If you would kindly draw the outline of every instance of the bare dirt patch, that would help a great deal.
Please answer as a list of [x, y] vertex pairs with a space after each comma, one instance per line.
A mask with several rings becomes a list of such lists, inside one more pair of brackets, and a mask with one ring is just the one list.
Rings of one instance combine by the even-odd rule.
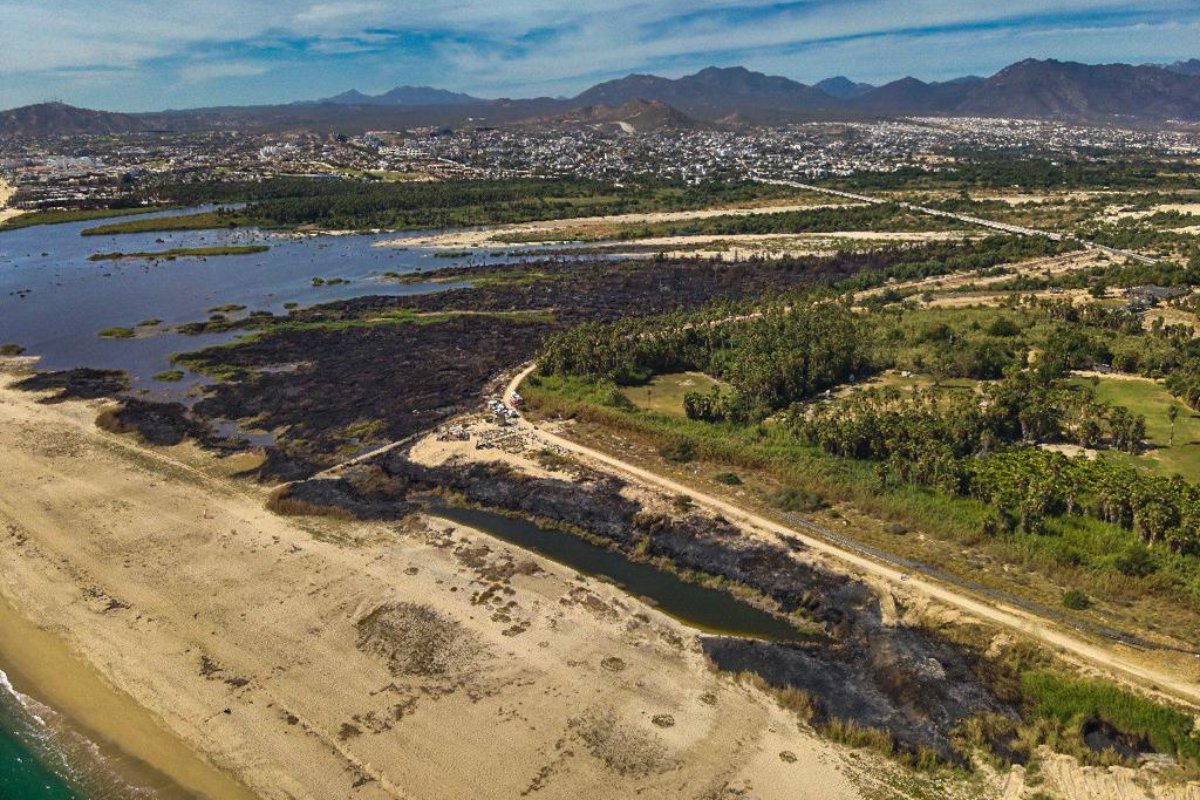
[[361, 650], [382, 657], [393, 675], [400, 676], [438, 677], [460, 674], [469, 670], [485, 651], [480, 642], [458, 622], [442, 615], [430, 607], [413, 603], [395, 603], [381, 606], [357, 622], [357, 645]]
[[664, 771], [670, 766], [666, 748], [657, 737], [641, 729], [620, 721], [612, 710], [592, 712], [573, 719], [570, 723], [571, 730], [582, 742], [589, 753], [604, 763], [607, 768], [623, 776], [642, 776]]

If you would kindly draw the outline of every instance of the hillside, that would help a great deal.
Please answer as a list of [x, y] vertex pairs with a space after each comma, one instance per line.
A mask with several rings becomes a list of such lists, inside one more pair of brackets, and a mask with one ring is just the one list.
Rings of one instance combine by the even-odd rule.
[[848, 105], [857, 109], [883, 115], [902, 114], [934, 114], [945, 113], [956, 109], [976, 87], [976, 82], [967, 80], [938, 83], [926, 83], [912, 77], [908, 77], [871, 90], [847, 101]]
[[488, 101], [465, 94], [426, 86], [398, 86], [380, 95], [368, 95], [353, 89], [335, 96], [315, 101], [303, 101], [298, 104], [313, 104], [362, 105], [397, 106], [425, 106], [462, 105], [484, 103]]
[[565, 114], [533, 120], [533, 124], [547, 124], [559, 127], [564, 126], [596, 127], [629, 133], [668, 130], [692, 130], [709, 126], [660, 101], [635, 99], [616, 107], [604, 105], [590, 106], [573, 110]]
[[1109, 65], [1091, 65], [1069, 62], [1026, 60], [1008, 67], [972, 89], [962, 102], [941, 111], [956, 111], [980, 115], [1102, 121], [1123, 118], [1200, 120], [1200, 77], [1151, 66]]
[[831, 97], [842, 99], [847, 99], [860, 96], [869, 92], [877, 87], [870, 84], [855, 82], [843, 76], [839, 76], [823, 80], [813, 86]]
[[836, 107], [838, 101], [818, 89], [781, 77], [767, 75], [740, 67], [725, 68], [709, 67], [697, 73], [674, 80], [648, 75], [634, 75], [597, 85], [577, 96], [572, 102], [579, 107], [600, 105], [619, 106], [636, 99], [656, 101], [667, 104], [689, 115], [709, 120], [752, 109], [817, 110]]
[[0, 135], [19, 137], [38, 137], [58, 135], [124, 133], [141, 130], [147, 127], [146, 122], [133, 115], [83, 109], [61, 103], [43, 103], [0, 112]]

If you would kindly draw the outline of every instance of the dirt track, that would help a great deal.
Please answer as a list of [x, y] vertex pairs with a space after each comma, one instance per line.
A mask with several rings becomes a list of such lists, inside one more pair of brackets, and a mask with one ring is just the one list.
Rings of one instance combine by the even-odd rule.
[[[672, 493], [689, 495], [694, 501], [752, 529], [772, 537], [785, 536], [797, 538], [816, 552], [835, 558], [856, 574], [879, 578], [906, 592], [914, 592], [961, 610], [973, 616], [1019, 632], [1049, 646], [1069, 657], [1101, 668], [1143, 687], [1165, 692], [1180, 700], [1200, 706], [1200, 683], [1164, 673], [1136, 659], [1065, 633], [1050, 623], [1017, 609], [977, 599], [842, 548], [792, 527], [785, 526], [735, 505], [599, 451], [535, 426], [522, 416], [518, 425], [538, 432], [539, 437], [574, 454], [594, 461], [625, 475]], [[509, 382], [504, 394], [506, 402], [537, 366], [531, 363]]]
[[640, 213], [550, 220], [477, 230], [433, 234], [379, 242], [378, 247], [415, 247], [451, 248], [505, 246], [500, 237], [529, 234], [549, 234], [559, 230], [569, 229], [573, 230], [624, 225], [694, 220], [728, 216], [748, 216], [835, 207], [842, 207], [849, 204], [815, 201], [811, 203], [767, 205], [744, 208], [725, 208], [670, 212]]
[[[215, 765], [267, 798], [510, 798], [527, 791], [543, 798], [699, 797], [744, 790], [760, 797], [858, 797], [847, 773], [868, 768], [869, 759], [844, 760], [838, 749], [797, 728], [795, 720], [762, 695], [712, 673], [689, 631], [616, 590], [447, 522], [418, 517], [400, 527], [281, 517], [264, 510], [265, 489], [222, 475], [233, 469], [190, 445], [152, 449], [94, 428], [95, 403], [40, 404], [37, 395], [8, 389], [9, 375], [0, 375], [0, 462], [5, 465], [0, 502], [0, 594], [33, 622], [66, 640], [73, 652]], [[120, 744], [122, 720], [114, 717], [109, 734]]]

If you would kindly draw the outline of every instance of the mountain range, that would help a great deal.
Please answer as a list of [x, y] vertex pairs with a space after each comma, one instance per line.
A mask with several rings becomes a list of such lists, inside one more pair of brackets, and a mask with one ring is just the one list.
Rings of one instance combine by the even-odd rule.
[[399, 86], [379, 95], [368, 95], [353, 89], [332, 97], [314, 101], [301, 101], [297, 104], [377, 105], [384, 106], [418, 106], [459, 105], [488, 102], [465, 94], [424, 86]]
[[844, 76], [837, 76], [817, 82], [814, 87], [832, 97], [843, 99], [847, 99], [859, 96], [877, 88], [871, 84], [855, 82]]
[[1009, 117], [1095, 123], [1156, 124], [1171, 121], [1200, 122], [1200, 58], [1163, 65], [1098, 65], [1030, 59], [1012, 65], [987, 78], [971, 76], [944, 82], [926, 82], [909, 77], [876, 87], [837, 76], [812, 86], [740, 67], [710, 67], [675, 80], [641, 73], [600, 83], [569, 99], [540, 98], [487, 100], [429, 87], [402, 86], [377, 96], [351, 90], [335, 97], [280, 106], [238, 107], [121, 115], [53, 103], [0, 112], [0, 135], [33, 136], [122, 132], [135, 130], [300, 129], [347, 132], [438, 125], [577, 124], [611, 125], [636, 130], [717, 125], [775, 124], [814, 119], [862, 119], [916, 115]]

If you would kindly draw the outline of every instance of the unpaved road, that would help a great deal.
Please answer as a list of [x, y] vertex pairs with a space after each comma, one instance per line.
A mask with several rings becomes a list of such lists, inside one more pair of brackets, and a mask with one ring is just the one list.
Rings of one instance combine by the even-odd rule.
[[[459, 525], [421, 516], [393, 525], [278, 516], [264, 509], [265, 488], [227, 477], [236, 468], [190, 445], [157, 449], [94, 427], [98, 403], [38, 403], [39, 396], [14, 390], [0, 361], [0, 596], [32, 623], [62, 639], [74, 654], [212, 765], [238, 778], [260, 797], [276, 799], [514, 798], [665, 798], [712, 796], [735, 789], [760, 798], [858, 798], [851, 776], [868, 765], [804, 729], [771, 699], [712, 671], [691, 630], [611, 587]], [[113, 743], [214, 800], [237, 796], [188, 783], [184, 760], [161, 753], [161, 736], [131, 740], [127, 721], [114, 714], [89, 722]], [[70, 685], [67, 661], [30, 658], [22, 666], [36, 684], [23, 690], [55, 707], [54, 683]], [[384, 606], [405, 610], [392, 627], [362, 628], [362, 623]], [[0, 652], [21, 649], [22, 641], [0, 641]]]
[[[1178, 678], [1123, 657], [1109, 648], [1104, 648], [1063, 632], [1051, 623], [1021, 610], [990, 601], [984, 601], [906, 572], [748, 511], [736, 505], [584, 445], [535, 426], [520, 415], [518, 424], [557, 446], [672, 494], [687, 494], [695, 501], [757, 531], [798, 539], [814, 551], [837, 559], [855, 573], [877, 577], [905, 590], [919, 593], [978, 618], [991, 622], [1033, 638], [1063, 653], [1116, 674], [1141, 686], [1166, 692], [1183, 701], [1200, 706], [1200, 684]], [[510, 381], [504, 393], [504, 402], [511, 405], [510, 397], [537, 366], [530, 363]]]
[[446, 232], [381, 241], [375, 246], [386, 247], [413, 247], [452, 248], [502, 246], [513, 246], [512, 243], [497, 241], [499, 237], [533, 234], [550, 234], [557, 231], [639, 224], [694, 220], [728, 216], [750, 216], [837, 207], [847, 207], [853, 204], [811, 202], [743, 207], [715, 208], [670, 212], [650, 212], [547, 220], [473, 230]]
[[[1031, 236], [1043, 236], [1055, 241], [1073, 240], [1092, 250], [1130, 259], [1147, 264], [1158, 263], [1156, 259], [1132, 251], [1109, 247], [1055, 232], [1025, 227], [971, 216], [965, 214], [940, 210], [905, 202], [898, 202], [899, 207], [937, 217], [954, 220], [1006, 233]], [[878, 205], [896, 201], [856, 193], [852, 193], [793, 181], [753, 178], [762, 183], [783, 186], [824, 194], [855, 202]]]

